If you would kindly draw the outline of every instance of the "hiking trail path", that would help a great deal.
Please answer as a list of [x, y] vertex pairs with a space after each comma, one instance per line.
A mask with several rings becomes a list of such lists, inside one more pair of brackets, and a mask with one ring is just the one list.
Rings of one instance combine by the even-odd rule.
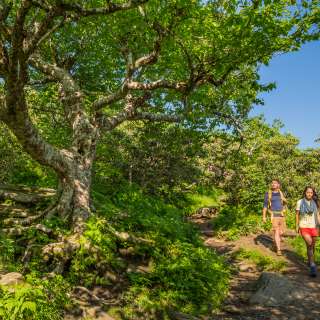
[[[256, 319], [261, 320], [313, 320], [320, 319], [320, 274], [316, 279], [309, 276], [307, 264], [293, 251], [288, 241], [288, 237], [284, 237], [282, 244], [282, 256], [277, 256], [273, 249], [272, 233], [264, 233], [253, 235], [244, 236], [235, 241], [229, 241], [215, 237], [213, 231], [211, 224], [212, 218], [201, 215], [194, 215], [189, 219], [199, 227], [205, 245], [210, 248], [214, 249], [217, 253], [224, 256], [233, 266], [229, 293], [223, 304], [221, 311], [215, 316], [207, 318], [211, 320], [217, 319], [218, 320], [223, 319], [252, 320]], [[312, 298], [307, 301], [301, 300], [289, 305], [274, 307], [267, 307], [249, 304], [249, 300], [256, 290], [256, 283], [262, 272], [253, 264], [234, 259], [234, 253], [241, 249], [257, 251], [263, 255], [268, 256], [276, 260], [282, 260], [286, 262], [286, 266], [281, 272], [282, 275], [298, 284], [298, 287], [309, 289], [312, 293]], [[296, 234], [292, 230], [288, 230], [288, 235], [292, 236]]]

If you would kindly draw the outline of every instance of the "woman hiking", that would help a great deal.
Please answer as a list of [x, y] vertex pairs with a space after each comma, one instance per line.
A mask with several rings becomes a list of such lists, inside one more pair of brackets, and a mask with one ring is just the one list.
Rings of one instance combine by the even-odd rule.
[[296, 228], [297, 234], [300, 230], [300, 233], [306, 244], [307, 250], [308, 262], [310, 269], [310, 276], [315, 277], [317, 276], [317, 270], [315, 262], [315, 250], [316, 238], [319, 234], [318, 226], [320, 221], [319, 208], [319, 203], [317, 195], [313, 187], [307, 186], [304, 191], [302, 200], [301, 198], [297, 203], [296, 210]]
[[263, 210], [263, 222], [266, 223], [267, 219], [267, 212], [269, 212], [271, 216], [272, 228], [274, 235], [274, 243], [276, 250], [277, 255], [281, 256], [281, 236], [284, 234], [286, 225], [284, 212], [287, 201], [284, 196], [280, 188], [280, 182], [277, 178], [271, 181], [271, 187], [269, 191], [265, 194]]

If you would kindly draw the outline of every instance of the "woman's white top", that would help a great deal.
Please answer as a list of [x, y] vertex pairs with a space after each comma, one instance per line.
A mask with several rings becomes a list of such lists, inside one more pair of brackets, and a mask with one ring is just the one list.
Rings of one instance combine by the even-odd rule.
[[[318, 224], [318, 217], [316, 211], [315, 213], [308, 215], [310, 214], [299, 214], [299, 227], [302, 228], [316, 228]], [[302, 200], [301, 198], [297, 203], [296, 210], [300, 211], [300, 207]], [[311, 201], [306, 200], [309, 206], [311, 203]]]

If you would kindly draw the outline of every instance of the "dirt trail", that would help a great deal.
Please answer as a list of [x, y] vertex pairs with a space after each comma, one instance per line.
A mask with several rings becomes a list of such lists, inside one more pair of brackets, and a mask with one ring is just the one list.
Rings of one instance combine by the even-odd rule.
[[[193, 217], [192, 220], [200, 228], [204, 242], [207, 246], [214, 249], [219, 253], [225, 256], [234, 266], [235, 270], [232, 277], [229, 295], [225, 301], [221, 312], [211, 319], [226, 319], [251, 320], [255, 319], [266, 320], [313, 320], [320, 319], [320, 275], [316, 278], [309, 278], [307, 265], [293, 251], [288, 242], [288, 238], [284, 238], [282, 245], [283, 256], [279, 257], [273, 251], [272, 237], [271, 233], [262, 234], [243, 237], [235, 241], [228, 241], [214, 237], [210, 221], [211, 219], [204, 217]], [[251, 296], [255, 291], [256, 283], [262, 271], [260, 271], [256, 268], [240, 271], [242, 270], [240, 262], [232, 259], [232, 254], [242, 248], [249, 250], [254, 250], [259, 252], [265, 256], [269, 256], [276, 260], [282, 260], [286, 262], [286, 266], [282, 272], [285, 276], [301, 285], [302, 288], [308, 288], [314, 292], [314, 297], [313, 301], [305, 301], [282, 307], [266, 307], [250, 305], [248, 301]]]

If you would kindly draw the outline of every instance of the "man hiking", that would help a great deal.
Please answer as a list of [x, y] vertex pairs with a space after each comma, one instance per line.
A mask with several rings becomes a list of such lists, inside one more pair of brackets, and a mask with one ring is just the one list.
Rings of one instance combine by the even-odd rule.
[[274, 234], [274, 243], [277, 255], [281, 256], [281, 236], [284, 234], [286, 225], [285, 220], [284, 212], [287, 201], [284, 196], [280, 188], [280, 183], [278, 179], [274, 179], [271, 183], [271, 187], [269, 191], [265, 194], [263, 210], [263, 222], [266, 223], [267, 221], [267, 213], [269, 212], [271, 217], [272, 227]]
[[315, 249], [316, 239], [319, 234], [318, 226], [320, 221], [319, 208], [319, 202], [318, 197], [313, 187], [307, 186], [304, 191], [302, 199], [297, 202], [296, 211], [296, 231], [300, 233], [305, 242], [307, 250], [308, 262], [310, 269], [310, 277], [317, 277], [317, 270], [314, 257]]

